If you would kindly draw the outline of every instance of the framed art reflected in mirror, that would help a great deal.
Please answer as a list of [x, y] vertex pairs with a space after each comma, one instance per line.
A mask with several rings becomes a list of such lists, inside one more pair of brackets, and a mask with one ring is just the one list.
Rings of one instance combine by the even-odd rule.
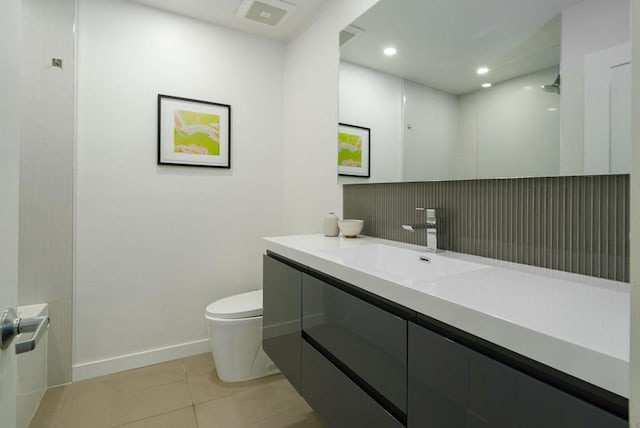
[[370, 128], [350, 124], [340, 123], [338, 130], [338, 174], [342, 176], [347, 176], [362, 177], [366, 178], [370, 177], [370, 155], [371, 133]]

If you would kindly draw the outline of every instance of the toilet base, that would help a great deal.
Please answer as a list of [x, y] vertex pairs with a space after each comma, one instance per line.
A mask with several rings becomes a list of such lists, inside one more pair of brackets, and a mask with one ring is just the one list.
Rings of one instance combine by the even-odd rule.
[[[262, 348], [261, 345], [250, 372], [248, 375], [240, 374], [236, 373], [236, 374], [229, 373], [223, 369], [222, 373], [217, 370], [217, 376], [222, 382], [229, 383], [248, 381], [257, 379], [273, 375], [280, 373], [280, 371], [266, 354]], [[215, 362], [215, 355], [214, 360]]]
[[247, 381], [275, 374], [280, 372], [264, 351], [262, 347], [262, 316], [240, 319], [218, 319], [207, 317], [207, 322], [214, 361], [218, 377], [221, 381], [229, 383]]

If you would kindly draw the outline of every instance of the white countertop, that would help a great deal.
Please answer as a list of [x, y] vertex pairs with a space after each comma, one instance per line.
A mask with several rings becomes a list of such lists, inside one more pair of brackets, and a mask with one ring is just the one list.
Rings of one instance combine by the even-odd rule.
[[625, 397], [629, 397], [629, 357], [630, 285], [625, 283], [446, 251], [437, 256], [485, 265], [486, 268], [437, 278], [427, 281], [406, 281], [354, 265], [330, 254], [326, 250], [381, 244], [421, 251], [425, 248], [396, 242], [361, 236], [355, 239], [325, 237], [321, 235], [299, 235], [264, 238], [265, 248], [309, 267], [340, 279], [418, 312], [436, 319]]

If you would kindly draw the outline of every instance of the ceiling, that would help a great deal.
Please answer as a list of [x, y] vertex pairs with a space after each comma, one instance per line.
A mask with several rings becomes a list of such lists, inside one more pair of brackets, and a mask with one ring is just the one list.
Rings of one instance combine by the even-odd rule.
[[291, 39], [308, 24], [312, 21], [314, 16], [328, 0], [286, 0], [287, 3], [295, 5], [296, 9], [287, 20], [277, 27], [273, 27], [258, 23], [244, 20], [236, 16], [236, 11], [243, 0], [129, 0], [131, 1], [216, 24], [266, 37], [284, 41]]
[[[406, 0], [381, 0], [352, 24], [365, 30], [341, 48], [341, 59], [379, 70], [455, 94], [463, 94], [479, 89], [482, 83], [488, 82], [493, 84], [535, 71], [559, 65], [560, 56], [561, 30], [560, 11], [582, 0]], [[382, 49], [387, 46], [395, 46], [399, 52], [393, 57], [383, 56]], [[476, 69], [481, 66], [488, 66], [491, 70], [487, 76], [477, 76]]]

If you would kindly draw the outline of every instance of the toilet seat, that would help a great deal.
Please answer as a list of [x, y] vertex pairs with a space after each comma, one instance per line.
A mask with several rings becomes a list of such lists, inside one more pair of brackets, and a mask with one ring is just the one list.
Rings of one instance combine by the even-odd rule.
[[211, 318], [220, 319], [240, 319], [261, 316], [263, 312], [262, 307], [263, 303], [262, 296], [262, 290], [256, 290], [221, 299], [210, 304], [206, 308], [206, 316]]

